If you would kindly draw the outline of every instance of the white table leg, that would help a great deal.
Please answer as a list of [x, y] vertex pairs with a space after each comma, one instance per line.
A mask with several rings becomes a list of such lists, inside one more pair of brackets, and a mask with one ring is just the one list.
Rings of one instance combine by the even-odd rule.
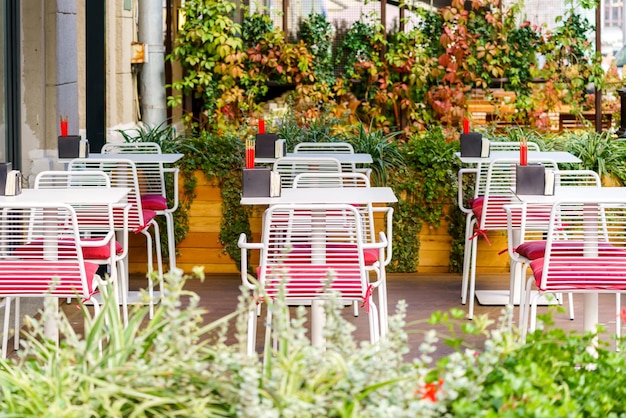
[[[312, 262], [321, 264], [325, 263], [325, 242], [326, 238], [323, 230], [323, 226], [325, 215], [324, 211], [312, 211], [312, 242], [311, 251], [314, 256]], [[323, 333], [325, 322], [324, 302], [321, 300], [313, 300], [311, 306], [311, 343], [315, 346], [325, 346], [325, 341]]]

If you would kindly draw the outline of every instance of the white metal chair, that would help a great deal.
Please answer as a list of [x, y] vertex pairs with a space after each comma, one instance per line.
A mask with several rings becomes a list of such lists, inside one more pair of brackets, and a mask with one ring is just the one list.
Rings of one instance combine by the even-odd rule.
[[294, 153], [343, 153], [352, 154], [354, 153], [354, 149], [352, 145], [348, 143], [344, 142], [302, 142], [297, 144], [294, 148]]
[[[97, 274], [98, 264], [84, 261], [83, 254], [87, 248], [101, 246], [103, 242], [81, 240], [77, 212], [70, 205], [39, 203], [29, 204], [4, 203], [0, 204], [0, 247], [2, 251], [0, 258], [0, 297], [5, 298], [5, 310], [2, 355], [6, 356], [9, 331], [10, 306], [12, 298], [35, 297], [78, 298], [93, 302], [95, 315], [99, 312], [99, 304], [93, 297], [101, 281]], [[98, 227], [102, 227], [101, 233], [107, 233], [101, 238], [113, 243], [112, 210], [109, 210], [103, 223], [98, 222]], [[17, 340], [20, 327], [16, 327], [15, 332]], [[104, 214], [97, 212], [95, 217], [99, 218]], [[102, 226], [108, 222], [108, 231]]]
[[[529, 219], [526, 215], [527, 209], [525, 205], [518, 204], [505, 209], [510, 219], [512, 219], [513, 211], [517, 211], [517, 216], [521, 217], [520, 224], [519, 239], [518, 243], [513, 242], [514, 231], [510, 228], [508, 232], [508, 251], [511, 259], [511, 263], [519, 269], [518, 275], [525, 278], [525, 273], [531, 261], [544, 257], [546, 244], [545, 233], [548, 228], [548, 217], [536, 217]], [[577, 186], [592, 187], [601, 187], [601, 180], [597, 173], [591, 170], [556, 170], [555, 175], [555, 187]], [[520, 281], [521, 289], [513, 289], [515, 283], [511, 280], [511, 295], [518, 291], [523, 297], [524, 282]], [[572, 294], [568, 293], [570, 319], [574, 319]], [[544, 205], [540, 210], [546, 214], [550, 211], [550, 207]], [[533, 205], [536, 212], [540, 205]], [[520, 308], [520, 325], [522, 317], [522, 312]]]
[[[368, 242], [372, 243], [376, 242], [375, 214], [380, 213], [384, 214], [387, 245], [384, 259], [378, 259], [379, 253], [376, 249], [365, 250], [365, 259], [366, 269], [376, 272], [380, 284], [378, 288], [379, 300], [379, 310], [381, 319], [381, 336], [386, 334], [388, 313], [386, 279], [386, 266], [390, 263], [392, 256], [393, 214], [393, 207], [374, 206], [370, 204], [354, 205], [360, 213], [362, 222], [363, 238]], [[338, 187], [370, 187], [369, 177], [362, 173], [302, 173], [295, 177], [293, 185], [294, 188]], [[355, 303], [355, 315], [358, 315], [358, 305]]]
[[[352, 145], [346, 142], [301, 142], [294, 147], [294, 153], [299, 154], [307, 153], [308, 154], [326, 154], [331, 153], [350, 154], [354, 154], [354, 149]], [[357, 168], [354, 163], [344, 162], [342, 165], [342, 171], [347, 172], [359, 172], [365, 174], [369, 179], [371, 176], [371, 168]]]
[[[469, 282], [469, 272], [471, 249], [467, 242], [473, 233], [473, 227], [472, 223], [475, 219], [472, 207], [473, 203], [478, 199], [482, 199], [485, 193], [486, 177], [486, 173], [487, 165], [480, 163], [472, 167], [467, 167], [463, 168], [458, 171], [458, 194], [457, 201], [459, 209], [466, 214], [465, 239], [466, 244], [464, 249], [463, 270], [461, 292], [462, 304], [466, 304], [468, 284]], [[489, 143], [490, 151], [515, 151], [520, 149], [521, 142], [509, 141], [493, 141]], [[473, 194], [468, 203], [469, 207], [465, 206], [465, 190], [464, 179], [473, 180]], [[533, 142], [528, 142], [528, 151], [540, 151], [539, 145]]]
[[[159, 226], [155, 219], [156, 214], [154, 210], [143, 208], [141, 199], [137, 168], [133, 162], [120, 156], [120, 158], [113, 159], [105, 158], [97, 158], [75, 159], [69, 163], [68, 171], [94, 170], [105, 172], [111, 180], [111, 187], [129, 187], [131, 190], [127, 198], [127, 202], [130, 206], [128, 214], [128, 222], [127, 226], [130, 231], [143, 234], [146, 238], [147, 252], [148, 286], [150, 317], [152, 317], [154, 310], [154, 288], [151, 274], [153, 270], [153, 250], [156, 254], [156, 262], [160, 288], [162, 290], [162, 280], [163, 276]], [[116, 215], [116, 229], [121, 229], [124, 225], [118, 224], [120, 217]], [[152, 228], [153, 234], [149, 233]]]
[[331, 158], [310, 156], [310, 158], [284, 157], [277, 159], [273, 165], [273, 171], [278, 172], [281, 178], [281, 188], [292, 188], [295, 177], [299, 174], [307, 172], [324, 172], [339, 173], [343, 170], [340, 163], [337, 159]]
[[[135, 163], [139, 173], [139, 183], [143, 208], [156, 211], [158, 216], [163, 216], [166, 222], [166, 228], [168, 248], [169, 266], [170, 270], [176, 269], [176, 254], [174, 220], [174, 213], [178, 208], [179, 203], [178, 196], [178, 177], [179, 169], [175, 167], [165, 167], [163, 163], [157, 162], [145, 163]], [[102, 148], [101, 152], [105, 154], [128, 154], [132, 153], [161, 154], [162, 150], [159, 144], [151, 142], [136, 142], [126, 143], [106, 143]], [[166, 174], [171, 174], [173, 191], [170, 205], [168, 202], [168, 196], [166, 184]]]
[[[128, 320], [127, 300], [128, 282], [128, 276], [125, 266], [128, 253], [128, 217], [130, 206], [125, 204], [119, 204], [119, 210], [114, 211], [114, 222], [118, 231], [113, 254], [108, 245], [94, 248], [90, 247], [86, 248], [83, 255], [86, 260], [100, 265], [109, 265], [108, 271], [121, 297], [125, 324]], [[107, 174], [101, 171], [44, 171], [36, 175], [34, 189], [78, 188], [85, 189], [85, 193], [98, 193], [97, 188], [111, 188], [111, 181]], [[92, 230], [92, 218], [82, 214], [87, 209], [83, 206], [74, 207], [78, 213], [79, 228], [81, 232], [81, 237], [89, 240], [100, 239], [98, 230]]]
[[[535, 329], [536, 323], [536, 308], [538, 296], [544, 293], [572, 292], [585, 293], [620, 293], [626, 291], [626, 206], [609, 204], [583, 204], [570, 200], [561, 200], [553, 205], [549, 220], [544, 257], [529, 262], [532, 273], [526, 285], [523, 311], [522, 334], [525, 338], [526, 333]], [[619, 314], [616, 326], [620, 327]], [[533, 294], [533, 287], [539, 291]]]
[[[261, 243], [248, 243], [245, 234], [241, 234], [238, 244], [242, 250], [241, 267], [243, 284], [254, 291], [260, 302], [270, 303], [282, 294], [287, 302], [306, 300], [325, 300], [335, 293], [341, 301], [358, 301], [368, 308], [370, 338], [373, 343], [379, 338], [379, 319], [377, 309], [371, 298], [372, 291], [381, 283], [370, 283], [364, 260], [364, 250], [377, 249], [382, 260], [386, 239], [385, 234], [381, 231], [379, 243], [364, 243], [361, 217], [357, 209], [350, 205], [311, 204], [307, 205], [272, 205], [264, 213]], [[252, 283], [248, 278], [247, 250], [260, 250], [260, 264], [257, 270], [258, 285]], [[255, 350], [257, 309], [252, 308], [249, 313], [248, 342], [248, 351], [251, 355]]]
[[[477, 240], [481, 236], [486, 236], [487, 231], [507, 231], [510, 227], [504, 207], [513, 202], [514, 191], [516, 186], [516, 166], [519, 160], [501, 159], [495, 159], [488, 166], [482, 165], [478, 176], [484, 179], [484, 194], [475, 199], [472, 203], [472, 214], [469, 225], [466, 229], [465, 244], [469, 248], [468, 265], [464, 265], [464, 286], [469, 275], [469, 299], [468, 318], [473, 319], [476, 270]], [[534, 163], [543, 163], [546, 167], [557, 171], [558, 167], [555, 162], [548, 160], [529, 162]], [[513, 229], [518, 230], [520, 222], [519, 217], [514, 217], [513, 222]], [[512, 266], [510, 275], [514, 276], [517, 266]]]

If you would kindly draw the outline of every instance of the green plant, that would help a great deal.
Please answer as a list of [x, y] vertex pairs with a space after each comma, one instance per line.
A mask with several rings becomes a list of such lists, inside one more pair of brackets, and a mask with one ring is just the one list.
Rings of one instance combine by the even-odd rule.
[[[583, 335], [552, 328], [550, 313], [540, 317], [545, 326], [529, 336], [524, 344], [512, 324], [512, 308], [505, 308], [497, 321], [481, 315], [468, 322], [462, 309], [433, 313], [428, 319], [405, 324], [406, 302], [400, 301], [385, 338], [374, 344], [355, 340], [354, 327], [341, 316], [341, 303], [332, 297], [326, 304], [325, 347], [312, 346], [306, 335], [306, 308], [300, 307], [293, 313], [280, 298], [266, 306], [272, 313], [271, 331], [278, 344], [277, 350], [268, 338], [262, 356], [246, 355], [246, 329], [248, 312], [256, 307], [257, 299], [243, 290], [235, 312], [206, 325], [198, 295], [184, 290], [186, 277], [178, 269], [165, 276], [165, 292], [151, 320], [145, 307], [132, 308], [128, 325], [123, 324], [111, 287], [103, 288], [104, 303], [100, 314], [92, 319], [83, 307], [86, 324], [84, 336], [76, 333], [66, 315], [55, 314], [62, 337], [59, 346], [45, 338], [43, 322], [48, 318], [31, 319], [18, 359], [0, 359], [0, 416], [86, 417], [95, 416], [233, 417], [238, 416], [271, 417], [291, 416], [360, 417], [408, 416], [413, 417], [557, 417], [617, 417], [626, 414], [623, 399], [626, 395], [625, 352], [610, 349], [600, 333]], [[417, 352], [409, 352], [408, 336], [414, 333], [424, 334]], [[433, 360], [443, 342], [452, 348], [452, 353]], [[234, 324], [236, 340], [227, 344], [227, 329]], [[204, 279], [203, 272], [198, 268], [192, 277]]]
[[613, 134], [607, 131], [600, 133], [589, 131], [584, 131], [577, 133], [570, 133], [571, 137], [568, 143], [568, 150], [581, 159], [583, 167], [597, 172], [605, 185], [620, 184], [626, 184], [626, 140], [614, 137]]
[[458, 164], [453, 153], [458, 147], [458, 141], [448, 141], [442, 129], [433, 129], [420, 135], [413, 136], [402, 148], [406, 169], [394, 172], [392, 184], [396, 193], [399, 197], [398, 209], [394, 214], [394, 256], [392, 270], [397, 271], [416, 271], [419, 263], [419, 234], [423, 223], [433, 227], [438, 227], [441, 220], [447, 216], [446, 209], [455, 204]]
[[189, 0], [184, 3], [182, 10], [185, 16], [183, 27], [179, 29], [176, 39], [176, 43], [169, 58], [180, 63], [184, 71], [182, 79], [172, 82], [172, 88], [179, 93], [168, 98], [168, 105], [173, 106], [182, 105], [182, 95], [194, 98], [194, 105], [192, 109], [187, 109], [184, 118], [188, 125], [209, 117], [219, 108], [217, 99], [232, 86], [229, 73], [219, 72], [223, 58], [240, 52], [242, 48], [242, 42], [240, 37], [241, 27], [230, 18], [231, 14], [236, 9], [235, 3], [227, 0]]
[[398, 132], [386, 134], [382, 131], [374, 128], [371, 124], [367, 129], [362, 122], [353, 127], [354, 133], [346, 135], [346, 139], [353, 145], [355, 152], [371, 154], [373, 162], [367, 167], [372, 169], [371, 178], [372, 184], [379, 186], [389, 186], [389, 179], [390, 173], [396, 172], [400, 173], [405, 171], [405, 163], [404, 156], [400, 149], [397, 139], [400, 133]]
[[297, 34], [298, 39], [304, 42], [315, 58], [313, 66], [314, 72], [319, 81], [330, 86], [334, 84], [334, 73], [332, 53], [332, 48], [333, 28], [330, 22], [326, 18], [324, 14], [316, 13], [311, 13], [299, 23]]

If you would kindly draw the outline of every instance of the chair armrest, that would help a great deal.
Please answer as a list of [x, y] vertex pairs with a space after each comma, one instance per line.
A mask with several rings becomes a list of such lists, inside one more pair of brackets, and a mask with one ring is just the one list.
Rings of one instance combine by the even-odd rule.
[[247, 251], [254, 249], [262, 250], [265, 246], [261, 243], [248, 243], [247, 238], [245, 233], [241, 233], [237, 244], [241, 251], [241, 262], [240, 267], [242, 282], [243, 285], [252, 290], [253, 290], [257, 287], [248, 279], [247, 269], [248, 271], [248, 266]]
[[376, 213], [386, 213], [385, 220], [386, 228], [385, 233], [388, 244], [385, 251], [385, 257], [380, 259], [384, 259], [383, 265], [386, 266], [390, 263], [392, 256], [392, 248], [393, 226], [393, 217], [394, 209], [391, 207], [372, 207], [372, 211]]
[[365, 174], [368, 179], [371, 180], [371, 176], [372, 170], [371, 168], [357, 168], [353, 171], [357, 173], [361, 173]]
[[[515, 251], [515, 248], [521, 243], [514, 243], [513, 240], [514, 233], [513, 232], [513, 216], [512, 218], [514, 212], [520, 212], [520, 216], [524, 216], [526, 207], [526, 205], [522, 203], [515, 203], [509, 204], [503, 206], [504, 211], [506, 212], [507, 220], [507, 248], [510, 258], [515, 261], [518, 262], [522, 261], [519, 256]], [[520, 231], [520, 236], [524, 237], [524, 231]]]
[[457, 194], [458, 192], [457, 200], [459, 209], [463, 212], [467, 214], [472, 214], [472, 208], [465, 208], [463, 202], [463, 176], [467, 174], [478, 174], [478, 168], [465, 168], [459, 170], [457, 176], [458, 174], [458, 189]]
[[178, 189], [179, 181], [178, 177], [179, 177], [179, 167], [167, 167], [162, 169], [164, 173], [169, 173], [173, 174], [173, 183], [174, 181], [173, 190], [173, 198], [174, 202], [172, 207], [167, 209], [170, 212], [174, 212], [177, 210], [179, 203]]

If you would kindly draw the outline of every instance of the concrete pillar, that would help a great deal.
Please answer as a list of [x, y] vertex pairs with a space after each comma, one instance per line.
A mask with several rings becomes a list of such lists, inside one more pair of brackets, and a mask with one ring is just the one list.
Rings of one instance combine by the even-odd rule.
[[143, 122], [149, 126], [154, 127], [166, 121], [167, 117], [165, 86], [165, 71], [164, 54], [165, 50], [163, 38], [163, 5], [161, 1], [139, 1], [139, 42], [145, 44], [146, 49], [145, 54], [147, 60], [143, 65], [140, 76], [141, 108]]

